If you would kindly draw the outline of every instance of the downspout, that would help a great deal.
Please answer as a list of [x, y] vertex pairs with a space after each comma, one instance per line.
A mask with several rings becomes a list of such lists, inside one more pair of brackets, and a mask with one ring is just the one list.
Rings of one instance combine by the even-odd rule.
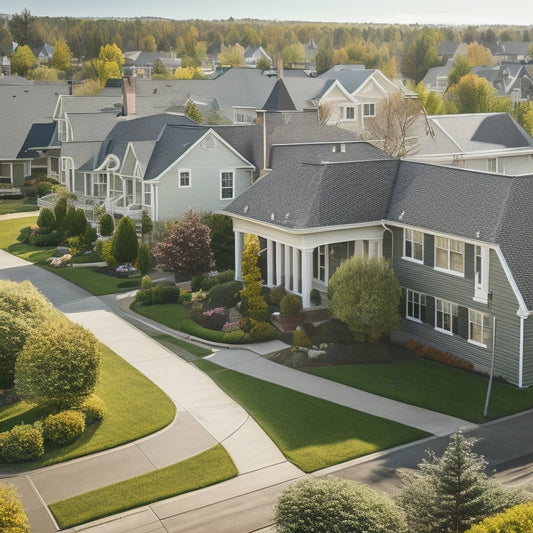
[[267, 112], [263, 111], [263, 171], [265, 171], [267, 167], [267, 162], [266, 157], [267, 159], [267, 151], [266, 130], [266, 113]]
[[385, 225], [385, 222], [381, 222], [383, 229], [390, 232], [391, 234], [391, 258], [390, 262], [391, 268], [393, 264], [394, 252], [394, 235], [392, 231], [392, 230]]
[[523, 361], [524, 353], [523, 355], [524, 332], [524, 316], [520, 315], [520, 328], [519, 351], [519, 367], [518, 384], [519, 388], [523, 388]]

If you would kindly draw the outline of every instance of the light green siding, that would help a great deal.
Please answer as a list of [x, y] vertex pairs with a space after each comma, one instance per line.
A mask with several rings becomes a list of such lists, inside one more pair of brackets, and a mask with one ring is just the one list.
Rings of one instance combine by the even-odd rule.
[[[158, 220], [178, 218], [190, 209], [199, 212], [209, 212], [219, 210], [228, 205], [233, 199], [221, 199], [221, 171], [234, 171], [234, 198], [251, 185], [251, 169], [242, 168], [245, 164], [241, 158], [217, 139], [215, 150], [206, 150], [199, 144], [170, 168], [159, 180], [157, 195]], [[179, 169], [190, 171], [190, 187], [179, 187]]]

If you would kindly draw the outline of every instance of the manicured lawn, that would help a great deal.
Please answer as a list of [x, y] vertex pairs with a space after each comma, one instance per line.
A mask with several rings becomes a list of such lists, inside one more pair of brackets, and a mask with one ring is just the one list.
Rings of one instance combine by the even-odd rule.
[[0, 198], [0, 215], [14, 213], [37, 211], [38, 209], [37, 202], [36, 198], [9, 199]]
[[[106, 347], [101, 345], [103, 355], [100, 382], [95, 392], [105, 401], [107, 413], [101, 422], [90, 426], [78, 440], [68, 446], [56, 447], [48, 446], [46, 453], [39, 461], [29, 464], [27, 468], [36, 468], [60, 462], [117, 446], [137, 439], [150, 434], [168, 425], [174, 418], [176, 410], [172, 401], [151, 381]], [[0, 408], [0, 432], [10, 429], [14, 425], [22, 423], [32, 423], [48, 413], [23, 402]]]
[[199, 357], [203, 357], [208, 355], [212, 353], [212, 350], [199, 346], [165, 334], [160, 334], [156, 335], [151, 335], [152, 338], [164, 345], [168, 343], [169, 344], [175, 345], [189, 352], [190, 353]]
[[184, 461], [172, 465], [165, 468], [55, 503], [49, 506], [59, 525], [63, 529], [87, 522], [191, 491], [195, 490], [230, 479], [238, 474], [236, 467], [222, 445], [217, 445], [209, 450]]
[[[485, 378], [432, 361], [417, 360], [402, 363], [373, 365], [369, 364], [347, 365], [320, 367], [309, 367], [304, 370], [310, 373], [319, 376], [379, 395], [447, 414], [478, 423], [484, 422], [483, 413], [488, 383]], [[528, 409], [533, 407], [533, 388], [523, 389], [500, 383], [493, 383], [487, 418], [493, 419]]]
[[193, 363], [209, 375], [220, 387], [246, 409], [255, 420], [259, 423], [288, 459], [306, 472], [310, 472], [378, 451], [426, 437], [427, 433], [413, 428], [341, 406], [223, 368], [209, 361], [199, 359]]
[[139, 314], [169, 327], [177, 330], [177, 324], [188, 317], [189, 309], [180, 304], [161, 304], [145, 306], [140, 305], [138, 302], [133, 302], [130, 307], [131, 310]]

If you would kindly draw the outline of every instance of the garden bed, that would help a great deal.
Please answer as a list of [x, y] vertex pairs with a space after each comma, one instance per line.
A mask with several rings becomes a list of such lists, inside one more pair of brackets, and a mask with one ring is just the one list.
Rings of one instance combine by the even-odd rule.
[[310, 322], [315, 324], [320, 322], [327, 321], [329, 317], [329, 313], [327, 308], [320, 308], [318, 309], [312, 309], [300, 312], [290, 316], [284, 316], [277, 314], [273, 314], [271, 320], [274, 326], [276, 326], [282, 333], [296, 331], [297, 326], [306, 322]]

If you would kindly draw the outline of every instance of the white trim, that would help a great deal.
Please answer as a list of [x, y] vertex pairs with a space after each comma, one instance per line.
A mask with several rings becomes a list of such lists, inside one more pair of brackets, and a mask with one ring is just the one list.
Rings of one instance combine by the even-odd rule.
[[500, 248], [498, 244], [493, 248], [497, 254], [504, 271], [506, 275], [508, 281], [514, 293], [518, 303], [519, 307], [517, 314], [525, 319], [530, 314], [527, 307], [515, 281], [513, 276]]
[[[228, 168], [226, 169], [220, 169], [219, 174], [219, 199], [223, 201], [226, 200], [231, 200], [235, 199], [236, 174], [235, 169]], [[232, 177], [232, 193], [231, 197], [223, 197], [222, 193], [223, 187], [222, 182], [222, 177], [224, 173], [231, 173]], [[230, 187], [225, 187], [223, 188], [228, 189]]]
[[[179, 168], [178, 171], [178, 188], [191, 188], [192, 184], [192, 172], [190, 168]], [[183, 173], [187, 173], [188, 175], [188, 185], [182, 185], [181, 182], [181, 174]]]

